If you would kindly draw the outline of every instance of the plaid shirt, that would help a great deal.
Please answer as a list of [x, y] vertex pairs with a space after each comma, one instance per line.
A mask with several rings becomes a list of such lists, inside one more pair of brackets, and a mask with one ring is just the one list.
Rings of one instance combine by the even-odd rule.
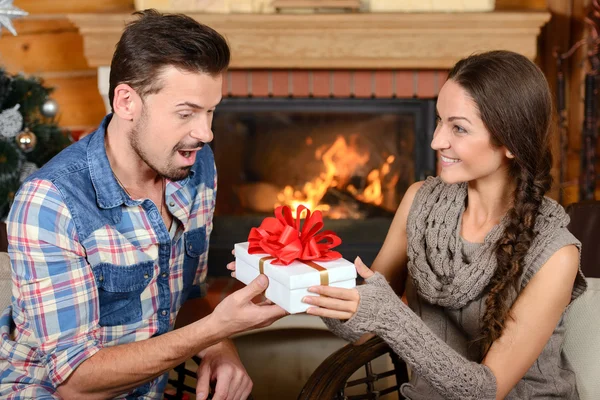
[[[188, 297], [202, 295], [206, 271], [209, 236], [211, 232], [216, 190], [216, 176], [212, 152], [207, 145], [201, 150], [188, 178], [166, 184], [166, 203], [174, 217], [173, 228], [168, 231], [155, 204], [149, 200], [132, 200], [116, 181], [109, 164], [104, 144], [105, 130], [110, 120], [109, 114], [97, 131], [66, 149], [25, 182], [16, 195], [7, 223], [13, 282], [12, 303], [0, 316], [0, 397], [11, 399], [59, 399], [55, 391], [81, 363], [103, 348], [147, 339], [172, 330], [178, 310]], [[153, 399], [162, 397], [167, 378], [165, 374], [121, 397]]]

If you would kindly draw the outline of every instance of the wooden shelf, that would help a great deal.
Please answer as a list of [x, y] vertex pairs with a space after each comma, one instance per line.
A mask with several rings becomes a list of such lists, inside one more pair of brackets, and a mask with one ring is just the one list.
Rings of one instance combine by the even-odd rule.
[[[536, 56], [538, 36], [541, 28], [551, 17], [548, 12], [490, 12], [486, 13], [408, 13], [386, 14], [373, 13], [288, 15], [282, 14], [188, 14], [197, 20], [210, 26], [226, 36], [232, 49], [231, 69], [267, 68], [272, 69], [317, 69], [321, 68], [384, 69], [420, 68], [429, 69], [442, 69], [451, 67], [458, 59], [473, 53], [495, 49], [506, 49], [521, 53], [532, 59]], [[125, 23], [132, 17], [128, 14], [76, 14], [68, 16], [79, 29], [84, 38], [84, 52], [90, 67], [109, 66], [112, 55]]]

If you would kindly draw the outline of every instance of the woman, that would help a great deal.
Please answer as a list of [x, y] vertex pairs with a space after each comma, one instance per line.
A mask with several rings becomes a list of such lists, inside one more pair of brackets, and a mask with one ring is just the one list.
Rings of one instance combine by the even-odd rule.
[[[560, 205], [544, 196], [551, 184], [551, 155], [549, 141], [552, 107], [548, 85], [541, 71], [525, 57], [508, 51], [494, 51], [465, 58], [456, 64], [439, 94], [437, 104], [438, 122], [431, 147], [440, 153], [442, 169], [439, 176], [411, 185], [400, 205], [381, 250], [370, 271], [358, 258], [355, 266], [367, 283], [355, 289], [342, 289], [320, 286], [309, 289], [320, 296], [307, 296], [304, 301], [314, 306], [306, 312], [323, 317], [333, 333], [352, 341], [369, 332], [380, 336], [413, 370], [411, 382], [402, 386], [402, 394], [410, 399], [525, 399], [555, 397], [578, 399], [574, 374], [560, 350], [564, 332], [563, 319], [566, 307], [585, 290], [585, 282], [579, 270], [579, 242], [567, 231], [568, 217]], [[397, 296], [388, 281], [406, 295], [408, 307]]]

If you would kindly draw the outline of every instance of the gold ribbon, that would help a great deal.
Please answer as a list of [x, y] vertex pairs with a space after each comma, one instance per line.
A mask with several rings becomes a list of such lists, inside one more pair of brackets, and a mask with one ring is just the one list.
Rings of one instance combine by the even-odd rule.
[[[329, 278], [327, 269], [321, 266], [314, 262], [310, 261], [300, 261], [303, 263], [316, 270], [320, 272], [320, 284], [324, 286], [329, 286]], [[264, 274], [264, 262], [275, 259], [277, 257], [267, 256], [259, 259], [259, 270], [260, 274]]]
[[264, 274], [264, 262], [267, 261], [275, 259], [277, 257], [267, 256], [262, 258], [259, 261], [259, 270], [260, 274]]

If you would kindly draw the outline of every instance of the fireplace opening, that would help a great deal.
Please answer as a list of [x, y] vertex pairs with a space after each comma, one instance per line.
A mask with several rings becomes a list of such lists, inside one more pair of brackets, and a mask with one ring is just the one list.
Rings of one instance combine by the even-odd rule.
[[394, 214], [405, 191], [414, 181], [423, 179], [435, 172], [435, 155], [430, 147], [435, 121], [435, 99], [366, 99], [226, 98], [218, 108], [213, 121], [214, 139], [212, 143], [218, 174], [218, 189], [213, 231], [209, 251], [209, 276], [227, 275], [226, 263], [232, 259], [231, 252], [234, 243], [245, 241], [251, 227], [256, 226], [279, 205], [288, 205], [293, 209], [302, 204], [313, 210], [321, 210], [325, 219], [325, 229], [335, 230], [344, 243], [337, 249], [349, 260], [359, 255], [367, 263], [372, 262], [382, 244]]

